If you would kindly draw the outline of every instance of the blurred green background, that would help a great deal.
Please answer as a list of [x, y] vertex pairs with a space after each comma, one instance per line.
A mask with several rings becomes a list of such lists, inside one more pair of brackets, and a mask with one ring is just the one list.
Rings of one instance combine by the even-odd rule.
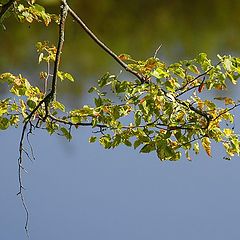
[[[193, 58], [200, 52], [206, 52], [211, 57], [215, 58], [217, 54], [239, 54], [240, 39], [239, 20], [240, 0], [223, 1], [219, 0], [204, 0], [198, 1], [182, 0], [124, 0], [120, 1], [108, 0], [89, 1], [85, 0], [73, 0], [68, 2], [94, 33], [117, 54], [127, 53], [136, 59], [145, 59], [153, 55], [158, 46], [162, 45], [157, 57], [172, 62], [185, 58]], [[59, 86], [59, 91], [70, 97], [78, 93], [80, 97], [83, 89], [92, 84], [107, 71], [120, 72], [120, 67], [88, 37], [84, 31], [69, 16], [66, 27], [66, 36], [62, 61], [62, 70], [73, 73], [76, 80], [75, 84], [64, 83]], [[37, 64], [37, 54], [35, 50], [35, 42], [47, 40], [53, 43], [57, 43], [57, 25], [51, 24], [47, 29], [40, 24], [20, 24], [14, 19], [9, 18], [4, 23], [6, 30], [0, 29], [0, 72], [12, 71], [18, 73], [24, 73], [29, 78], [39, 81], [38, 70], [45, 70], [46, 66]], [[43, 4], [47, 11], [53, 13], [59, 13], [59, 0], [37, 0], [36, 3]]]

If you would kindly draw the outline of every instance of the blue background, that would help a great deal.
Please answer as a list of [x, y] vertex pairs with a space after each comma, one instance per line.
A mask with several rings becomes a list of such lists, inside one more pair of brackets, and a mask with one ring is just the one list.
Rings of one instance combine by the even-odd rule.
[[[223, 240], [240, 238], [239, 225], [240, 212], [239, 207], [240, 198], [239, 183], [239, 159], [235, 158], [231, 161], [222, 160], [223, 153], [217, 148], [213, 149], [213, 157], [209, 158], [205, 153], [193, 158], [192, 162], [182, 159], [177, 162], [160, 162], [154, 154], [140, 154], [132, 149], [124, 146], [113, 150], [104, 150], [97, 144], [88, 144], [87, 139], [91, 134], [91, 128], [80, 128], [73, 132], [74, 138], [70, 143], [59, 137], [49, 136], [40, 130], [36, 130], [30, 139], [35, 151], [36, 160], [32, 162], [25, 158], [25, 166], [28, 173], [24, 175], [24, 184], [27, 189], [24, 193], [30, 213], [29, 231], [31, 238], [35, 240], [50, 239], [83, 239], [87, 240], [100, 239], [108, 240], [113, 239], [162, 239], [166, 240], [183, 239], [214, 239]], [[1, 133], [0, 141], [1, 145], [0, 202], [0, 238], [5, 240], [26, 238], [24, 230], [25, 214], [19, 198], [15, 195], [18, 191], [17, 172], [18, 144], [20, 136], [20, 129], [12, 129]]]

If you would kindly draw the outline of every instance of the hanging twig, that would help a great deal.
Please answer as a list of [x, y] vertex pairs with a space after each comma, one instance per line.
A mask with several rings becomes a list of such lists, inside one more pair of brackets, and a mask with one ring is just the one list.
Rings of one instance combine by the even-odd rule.
[[24, 197], [23, 190], [24, 190], [22, 178], [22, 171], [25, 170], [22, 163], [23, 159], [23, 154], [24, 150], [23, 146], [25, 134], [27, 130], [27, 126], [29, 122], [30, 121], [28, 121], [24, 123], [21, 136], [19, 147], [19, 151], [18, 166], [18, 176], [19, 188], [19, 192], [16, 194], [20, 196], [22, 204], [26, 214], [25, 229], [27, 236], [29, 236], [28, 231], [29, 213]]
[[[54, 65], [54, 70], [52, 83], [52, 87], [50, 93], [45, 96], [30, 113], [25, 119], [20, 140], [19, 147], [18, 169], [18, 173], [19, 189], [18, 195], [20, 196], [23, 207], [26, 213], [25, 229], [27, 236], [29, 236], [28, 232], [29, 212], [25, 201], [23, 192], [24, 188], [23, 185], [22, 174], [23, 170], [25, 171], [24, 167], [23, 166], [23, 153], [26, 152], [23, 147], [24, 143], [24, 141], [28, 126], [30, 123], [30, 127], [29, 134], [31, 131], [31, 120], [34, 115], [44, 103], [45, 109], [45, 117], [43, 118], [43, 122], [48, 116], [48, 105], [51, 101], [56, 99], [57, 78], [58, 68], [59, 70], [60, 57], [62, 50], [64, 39], [64, 30], [65, 22], [67, 15], [67, 8], [65, 4], [62, 4], [61, 7], [60, 21], [59, 28], [59, 37], [57, 51], [55, 60]], [[30, 147], [30, 148], [32, 152], [31, 145]]]

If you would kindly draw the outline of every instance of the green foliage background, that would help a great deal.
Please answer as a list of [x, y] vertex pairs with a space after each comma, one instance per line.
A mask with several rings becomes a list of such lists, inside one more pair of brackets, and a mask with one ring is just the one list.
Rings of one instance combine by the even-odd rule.
[[[116, 53], [128, 53], [138, 59], [144, 59], [152, 55], [159, 45], [163, 44], [158, 56], [171, 62], [186, 58], [193, 58], [200, 52], [207, 52], [210, 57], [216, 57], [217, 52], [220, 54], [239, 53], [239, 42], [240, 34], [239, 29], [240, 21], [239, 17], [240, 3], [238, 0], [227, 1], [215, 0], [209, 1], [205, 0], [199, 1], [180, 0], [165, 1], [151, 0], [147, 1], [143, 0], [122, 1], [106, 0], [95, 1], [95, 2], [85, 0], [81, 1], [76, 0], [72, 0], [71, 5], [87, 24], [101, 40], [111, 47]], [[0, 59], [0, 71], [6, 71], [6, 69], [20, 69], [34, 75], [36, 67], [32, 64], [36, 59], [33, 54], [35, 42], [50, 39], [54, 44], [57, 34], [57, 30], [56, 26], [51, 25], [46, 29], [36, 24], [30, 26], [24, 24], [20, 25], [13, 19], [7, 19], [5, 23], [6, 31], [0, 30], [0, 41], [1, 55], [5, 57]], [[64, 59], [63, 63], [69, 71], [74, 71], [78, 79], [77, 84], [79, 84], [78, 88], [69, 88], [69, 91], [79, 91], [84, 83], [90, 79], [96, 79], [100, 74], [116, 67], [115, 63], [82, 32], [76, 24], [70, 20], [67, 22], [66, 35], [67, 42], [64, 47]], [[44, 4], [48, 12], [59, 13], [58, 1], [43, 1], [36, 1]]]

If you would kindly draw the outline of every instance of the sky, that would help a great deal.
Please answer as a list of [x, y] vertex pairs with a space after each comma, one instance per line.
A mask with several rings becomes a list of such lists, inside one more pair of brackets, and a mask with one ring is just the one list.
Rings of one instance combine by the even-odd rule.
[[[24, 174], [25, 198], [30, 213], [29, 226], [30, 239], [38, 240], [47, 239], [69, 240], [73, 239], [96, 240], [120, 240], [125, 239], [138, 240], [153, 239], [176, 240], [174, 239], [185, 240], [189, 239], [200, 240], [204, 239], [233, 240], [240, 238], [239, 221], [240, 213], [239, 166], [240, 168], [239, 158], [228, 161], [222, 159], [223, 154], [219, 148], [213, 149], [213, 155], [211, 159], [203, 152], [190, 162], [183, 158], [177, 162], [160, 162], [154, 154], [139, 154], [137, 150], [123, 146], [113, 150], [104, 150], [98, 143], [88, 144], [88, 138], [91, 134], [91, 128], [81, 128], [73, 132], [74, 137], [71, 143], [58, 136], [49, 136], [44, 132], [37, 129], [30, 139], [34, 148], [35, 160], [32, 162], [25, 157], [24, 163], [28, 173]], [[0, 185], [0, 239], [8, 240], [19, 239], [27, 239], [24, 229], [25, 219], [25, 214], [19, 197], [15, 195], [18, 191], [17, 172], [18, 144], [20, 136], [20, 129], [11, 129], [6, 131], [2, 131], [0, 136], [1, 152]]]

